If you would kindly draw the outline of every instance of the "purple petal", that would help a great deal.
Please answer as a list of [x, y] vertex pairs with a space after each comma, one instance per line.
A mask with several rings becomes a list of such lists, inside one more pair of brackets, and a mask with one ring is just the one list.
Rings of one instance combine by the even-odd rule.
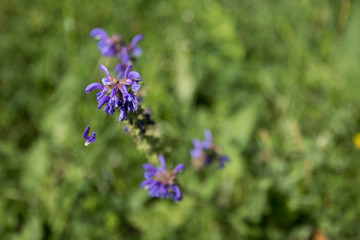
[[190, 152], [192, 158], [200, 158], [203, 154], [203, 149], [201, 148], [202, 149], [198, 149], [194, 148], [196, 149], [192, 149]]
[[130, 96], [132, 97], [133, 111], [137, 111], [138, 107], [139, 107], [137, 99], [133, 93], [129, 93]]
[[96, 141], [96, 132], [93, 132], [93, 133], [89, 138], [87, 141], [92, 143]]
[[207, 140], [203, 140], [205, 141], [202, 141], [203, 148], [206, 149], [210, 149], [212, 146], [212, 141]]
[[154, 175], [154, 172], [145, 172], [144, 175], [145, 179], [153, 179]]
[[121, 106], [120, 110], [119, 121], [122, 121], [128, 119], [128, 116], [125, 110], [124, 106]]
[[159, 181], [154, 180], [149, 184], [149, 188], [150, 192], [151, 190], [155, 190], [159, 187], [160, 183]]
[[143, 168], [148, 171], [155, 172], [156, 172], [156, 168], [150, 164], [143, 164]]
[[202, 152], [203, 149], [201, 141], [197, 139], [193, 139], [192, 144], [193, 142], [194, 147], [194, 151]]
[[159, 191], [160, 195], [161, 199], [162, 198], [166, 195], [167, 191], [167, 188], [165, 184], [161, 184], [160, 187]]
[[127, 76], [127, 78], [136, 80], [140, 80], [141, 79], [141, 75], [139, 73], [135, 71], [131, 71]]
[[113, 89], [111, 92], [111, 98], [115, 98], [117, 95], [117, 90], [118, 89], [114, 88]]
[[200, 140], [198, 139], [193, 139], [193, 141], [192, 142], [195, 148], [202, 148], [202, 145]]
[[110, 107], [110, 108], [107, 112], [108, 114], [113, 115], [115, 111], [116, 110], [112, 107]]
[[98, 89], [103, 89], [104, 87], [102, 84], [98, 83], [92, 83], [86, 87], [85, 92], [88, 93], [91, 91]]
[[129, 94], [127, 89], [125, 85], [122, 85], [120, 90], [123, 95], [124, 102], [125, 100], [126, 102], [126, 98], [127, 98]]
[[204, 132], [206, 142], [211, 142], [212, 144], [213, 141], [212, 134], [210, 130], [206, 129]]
[[162, 170], [166, 170], [166, 164], [165, 159], [163, 155], [159, 155], [159, 159], [161, 164]]
[[177, 172], [181, 172], [185, 167], [185, 165], [183, 164], [179, 164], [173, 169]]
[[143, 188], [148, 185], [154, 180], [151, 179], [147, 179], [143, 181], [140, 185], [141, 188]]
[[119, 121], [123, 121], [124, 120], [124, 116], [125, 112], [123, 109], [123, 107], [121, 107], [119, 118]]
[[121, 50], [120, 57], [118, 54], [118, 56], [123, 62], [128, 63], [130, 60], [130, 56], [127, 51], [126, 47], [123, 47]]
[[125, 77], [129, 78], [128, 77], [129, 72], [132, 67], [132, 65], [128, 65], [124, 73], [124, 77]]
[[104, 65], [100, 65], [100, 70], [106, 73], [108, 77], [112, 77], [111, 76], [108, 70]]
[[133, 93], [134, 92], [135, 92], [140, 89], [141, 85], [140, 85], [136, 83], [135, 82], [132, 86]]
[[209, 129], [205, 129], [207, 130], [204, 130], [204, 134], [206, 139], [208, 140], [212, 140], [212, 134], [210, 130]]
[[89, 135], [90, 128], [91, 127], [87, 126], [83, 134], [83, 138], [87, 140], [89, 138], [88, 133]]
[[102, 109], [107, 113], [110, 109], [111, 107], [108, 105], [104, 107], [106, 108]]
[[[88, 135], [90, 129], [89, 126], [88, 126], [85, 131], [84, 134], [84, 138], [86, 139], [85, 146], [87, 146], [91, 143], [95, 142], [96, 140], [96, 132], [93, 132], [93, 133], [89, 138]], [[86, 138], [85, 136], [86, 133]]]
[[139, 57], [142, 53], [142, 48], [138, 47], [134, 47], [132, 51], [132, 55], [135, 57]]
[[102, 78], [102, 81], [103, 85], [109, 85], [111, 83], [109, 79], [107, 78]]
[[131, 85], [135, 83], [136, 83], [136, 81], [131, 79], [127, 78], [125, 82], [127, 85]]
[[116, 52], [116, 51], [115, 47], [110, 45], [110, 46], [108, 45], [104, 46], [100, 46], [98, 45], [99, 50], [100, 50], [102, 55], [106, 57], [111, 57], [115, 56]]
[[125, 71], [125, 66], [122, 64], [117, 64], [115, 68], [115, 73], [116, 73], [118, 78], [121, 79], [125, 76], [123, 74]]
[[104, 97], [105, 93], [102, 91], [99, 92], [95, 95], [97, 95], [97, 99], [98, 101], [102, 98]]
[[144, 36], [143, 34], [139, 34], [137, 35], [132, 39], [131, 44], [130, 44], [133, 49], [137, 44], [139, 41], [143, 40]]
[[110, 98], [109, 96], [105, 95], [104, 96], [99, 102], [98, 105], [98, 109], [101, 109], [103, 105], [109, 102]]
[[181, 200], [182, 199], [182, 195], [180, 189], [177, 185], [174, 185], [175, 196], [174, 200], [177, 201]]
[[157, 187], [152, 188], [152, 190], [149, 190], [149, 195], [152, 197], [160, 197], [159, 190], [159, 186], [155, 186]]
[[95, 38], [98, 39], [103, 39], [108, 38], [108, 36], [105, 30], [104, 30], [100, 28], [96, 28], [94, 29], [90, 32], [90, 36]]

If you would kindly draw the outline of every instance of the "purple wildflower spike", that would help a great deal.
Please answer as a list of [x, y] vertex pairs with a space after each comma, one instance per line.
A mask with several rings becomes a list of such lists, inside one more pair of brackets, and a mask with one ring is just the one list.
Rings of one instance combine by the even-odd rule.
[[166, 169], [166, 165], [165, 158], [161, 155], [159, 155], [159, 159], [161, 164], [161, 167], [156, 168], [150, 164], [144, 164], [143, 167], [145, 171], [144, 175], [145, 179], [140, 186], [148, 190], [151, 197], [173, 199], [176, 203], [182, 199], [182, 195], [179, 187], [177, 181], [176, 174], [181, 171], [185, 168], [185, 164], [179, 164], [170, 172]]
[[91, 143], [95, 142], [96, 140], [96, 132], [93, 132], [91, 136], [89, 138], [89, 134], [90, 128], [88, 124], [83, 134], [84, 139], [86, 140], [85, 145], [86, 146], [87, 146]]

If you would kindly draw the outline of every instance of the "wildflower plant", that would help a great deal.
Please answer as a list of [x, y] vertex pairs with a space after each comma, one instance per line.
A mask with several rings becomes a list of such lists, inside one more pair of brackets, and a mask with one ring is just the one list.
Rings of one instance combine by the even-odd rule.
[[176, 174], [181, 171], [185, 168], [185, 164], [179, 164], [171, 171], [167, 171], [165, 159], [163, 155], [159, 155], [159, 159], [162, 166], [157, 168], [150, 164], [142, 164], [145, 171], [145, 180], [141, 184], [141, 188], [145, 188], [149, 191], [149, 195], [153, 197], [162, 198], [168, 198], [173, 199], [176, 203], [182, 199], [182, 195], [179, 187], [177, 181]]
[[207, 129], [208, 130], [204, 130], [205, 140], [201, 141], [198, 139], [193, 139], [193, 143], [194, 147], [190, 152], [191, 157], [193, 166], [198, 170], [202, 169], [203, 167], [211, 165], [214, 162], [218, 162], [219, 168], [224, 168], [225, 164], [226, 163], [230, 161], [230, 159], [227, 155], [220, 155], [221, 149], [220, 147], [213, 144], [213, 139], [211, 131]]
[[137, 99], [134, 94], [141, 86], [137, 83], [141, 81], [141, 77], [139, 73], [134, 71], [130, 71], [132, 65], [127, 66], [125, 73], [123, 78], [119, 80], [111, 76], [108, 70], [104, 65], [100, 65], [100, 70], [106, 73], [107, 77], [102, 79], [102, 83], [92, 83], [86, 87], [85, 92], [88, 93], [94, 90], [102, 90], [97, 93], [98, 109], [101, 109], [105, 104], [104, 110], [108, 115], [113, 115], [116, 110], [119, 110], [119, 121], [125, 120], [129, 118], [128, 115], [137, 111], [139, 107]]
[[[126, 43], [120, 34], [114, 34], [111, 38], [102, 28], [95, 28], [90, 33], [91, 36], [98, 40], [98, 48], [104, 57], [110, 57], [116, 59], [117, 62], [113, 76], [105, 65], [100, 65], [100, 70], [104, 72], [106, 77], [102, 78], [101, 82], [95, 82], [88, 85], [85, 89], [85, 93], [89, 93], [93, 91], [97, 91], [96, 96], [98, 110], [102, 109], [108, 115], [118, 114], [118, 121], [124, 124], [124, 130], [134, 141], [140, 151], [141, 151], [150, 159], [153, 154], [157, 155], [160, 161], [160, 168], [147, 163], [143, 164], [145, 180], [139, 186], [145, 188], [151, 197], [173, 199], [176, 203], [183, 198], [178, 179], [176, 174], [184, 170], [186, 164], [178, 163], [172, 171], [167, 170], [165, 159], [162, 154], [166, 146], [160, 145], [157, 136], [162, 136], [162, 133], [157, 132], [156, 122], [151, 117], [152, 109], [142, 107], [141, 104], [143, 96], [139, 94], [140, 84], [143, 80], [141, 74], [136, 71], [131, 71], [136, 60], [142, 53], [142, 49], [137, 45], [145, 37], [140, 33], [132, 39], [130, 45]], [[206, 129], [204, 141], [193, 139], [194, 148], [191, 152], [195, 168], [198, 169], [203, 166], [210, 165], [213, 161], [218, 161], [220, 167], [223, 168], [225, 163], [230, 160], [227, 156], [219, 154], [221, 148], [213, 145], [212, 135], [210, 131]], [[96, 131], [89, 137], [90, 129], [88, 125], [83, 135], [86, 141], [86, 146], [95, 141]]]

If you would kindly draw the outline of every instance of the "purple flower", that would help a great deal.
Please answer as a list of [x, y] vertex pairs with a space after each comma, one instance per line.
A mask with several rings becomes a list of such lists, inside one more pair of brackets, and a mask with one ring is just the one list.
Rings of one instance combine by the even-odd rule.
[[229, 157], [225, 155], [220, 155], [220, 147], [216, 146], [213, 145], [213, 138], [210, 130], [206, 129], [208, 130], [204, 130], [205, 140], [201, 141], [197, 139], [193, 139], [193, 143], [194, 147], [190, 152], [190, 154], [192, 158], [192, 162], [195, 168], [199, 170], [205, 166], [209, 166], [212, 162], [217, 161], [219, 165], [219, 168], [224, 168], [225, 164], [225, 163], [230, 161]]
[[116, 56], [117, 52], [117, 45], [122, 41], [121, 36], [117, 35], [115, 35], [111, 38], [109, 38], [109, 37], [105, 30], [104, 30], [100, 28], [95, 28], [90, 32], [90, 36], [95, 38], [95, 39], [99, 40], [98, 45], [98, 47], [102, 55], [107, 57], [111, 57]]
[[161, 167], [156, 168], [150, 164], [143, 164], [145, 180], [141, 183], [140, 187], [148, 189], [150, 197], [173, 199], [176, 203], [182, 199], [182, 195], [179, 187], [177, 181], [176, 174], [184, 169], [184, 164], [178, 164], [171, 172], [166, 169], [166, 163], [164, 157], [161, 155], [159, 155], [159, 159], [161, 164]]
[[84, 139], [86, 140], [85, 145], [86, 146], [87, 146], [91, 143], [95, 142], [96, 140], [96, 132], [93, 132], [91, 136], [89, 138], [89, 134], [90, 128], [88, 124], [83, 134]]
[[132, 65], [129, 65], [125, 70], [123, 78], [119, 80], [111, 76], [108, 70], [104, 65], [100, 65], [100, 69], [108, 76], [103, 78], [102, 83], [92, 83], [86, 87], [85, 92], [88, 93], [94, 90], [101, 90], [97, 93], [98, 109], [100, 109], [105, 106], [103, 110], [109, 115], [113, 115], [117, 109], [120, 111], [119, 121], [122, 121], [128, 119], [128, 113], [137, 111], [139, 107], [138, 100], [134, 94], [140, 87], [139, 83], [141, 80], [141, 75], [137, 72], [131, 70]]
[[126, 46], [125, 44], [122, 44], [120, 51], [117, 52], [117, 57], [121, 60], [122, 64], [129, 65], [131, 64], [131, 60], [133, 60], [138, 57], [142, 54], [142, 50], [138, 45], [137, 47], [138, 42], [142, 40], [145, 37], [141, 34], [137, 34], [132, 40], [130, 44], [131, 45]]
[[[98, 47], [102, 55], [108, 57], [117, 57], [120, 61], [120, 66], [117, 66], [115, 72], [122, 74], [127, 65], [130, 65], [133, 60], [134, 60], [142, 54], [142, 49], [138, 46], [138, 42], [139, 42], [145, 37], [141, 34], [139, 34], [134, 37], [128, 46], [119, 34], [115, 34], [110, 38], [105, 30], [100, 28], [95, 28], [90, 32], [90, 36], [95, 38], [95, 39], [99, 40]], [[125, 65], [126, 66], [120, 69], [121, 65]], [[119, 77], [122, 78], [122, 76]]]

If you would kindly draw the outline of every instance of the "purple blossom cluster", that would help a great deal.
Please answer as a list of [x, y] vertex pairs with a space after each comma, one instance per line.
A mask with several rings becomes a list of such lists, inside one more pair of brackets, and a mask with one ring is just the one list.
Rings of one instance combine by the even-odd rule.
[[[151, 119], [151, 109], [144, 110], [139, 103], [142, 98], [138, 91], [141, 87], [139, 83], [143, 80], [139, 72], [130, 71], [136, 59], [142, 54], [142, 49], [137, 45], [144, 37], [141, 33], [134, 37], [128, 46], [120, 34], [114, 34], [111, 38], [102, 28], [96, 28], [91, 31], [90, 35], [98, 40], [98, 48], [103, 56], [115, 58], [117, 62], [115, 69], [115, 74], [111, 75], [109, 71], [104, 65], [100, 65], [100, 70], [106, 74], [101, 83], [95, 82], [88, 85], [85, 90], [85, 94], [98, 89], [96, 95], [98, 104], [97, 108], [102, 110], [109, 115], [114, 115], [118, 110], [119, 114], [118, 120], [125, 123], [124, 130], [138, 141], [135, 143], [155, 147], [155, 144], [151, 145], [148, 139], [153, 139], [151, 133], [145, 137], [147, 127], [156, 123]], [[150, 164], [143, 164], [145, 180], [139, 185], [146, 189], [151, 197], [172, 199], [176, 202], [182, 200], [182, 195], [177, 178], [177, 173], [184, 171], [185, 165], [181, 163], [175, 166], [173, 170], [167, 170], [164, 156], [159, 154], [160, 166], [156, 167]], [[193, 140], [194, 149], [190, 150], [193, 164], [196, 169], [200, 169], [205, 166], [209, 166], [212, 162], [218, 162], [220, 168], [224, 167], [226, 162], [230, 160], [228, 156], [224, 155], [220, 155], [220, 148], [214, 145], [212, 135], [209, 130], [205, 130], [205, 140], [201, 141], [197, 139]], [[83, 136], [86, 141], [85, 146], [96, 141], [96, 131], [89, 137], [90, 127], [87, 125]]]
[[107, 68], [102, 64], [99, 69], [106, 73], [107, 77], [102, 79], [102, 83], [92, 83], [86, 87], [85, 92], [88, 93], [94, 90], [101, 90], [97, 93], [98, 109], [100, 109], [105, 106], [103, 109], [107, 114], [112, 115], [114, 114], [116, 110], [119, 110], [119, 121], [123, 121], [129, 118], [129, 114], [135, 112], [139, 109], [139, 105], [136, 97], [134, 94], [141, 86], [138, 84], [141, 80], [141, 76], [138, 72], [130, 71], [132, 65], [129, 65], [126, 69], [123, 78], [119, 80], [111, 76]]
[[143, 164], [145, 180], [141, 184], [140, 186], [147, 189], [151, 197], [173, 199], [176, 203], [182, 199], [182, 194], [178, 185], [176, 175], [177, 173], [182, 171], [186, 166], [183, 164], [179, 164], [171, 171], [166, 170], [166, 165], [165, 158], [161, 155], [159, 155], [159, 159], [162, 166], [157, 168], [150, 164]]
[[[98, 40], [98, 48], [103, 56], [116, 58], [118, 62], [115, 68], [115, 77], [112, 76], [109, 71], [104, 65], [100, 65], [100, 70], [106, 74], [101, 83], [96, 82], [88, 85], [85, 90], [85, 94], [98, 89], [97, 95], [98, 109], [101, 109], [109, 115], [114, 115], [116, 111], [119, 111], [119, 121], [123, 121], [127, 120], [124, 129], [128, 133], [134, 129], [138, 129], [137, 134], [144, 138], [147, 127], [156, 123], [151, 119], [151, 110], [143, 110], [139, 104], [141, 98], [137, 98], [136, 93], [141, 87], [139, 83], [142, 79], [140, 74], [135, 71], [130, 71], [135, 60], [142, 54], [142, 50], [137, 43], [143, 39], [143, 35], [141, 34], [135, 36], [128, 46], [120, 35], [115, 34], [110, 38], [104, 29], [96, 28], [91, 31], [90, 35]], [[144, 164], [145, 174], [145, 181], [142, 182], [141, 187], [146, 188], [149, 192], [150, 196], [158, 198], [167, 198], [172, 199], [176, 202], [180, 201], [182, 197], [181, 191], [178, 185], [176, 175], [184, 169], [184, 164], [178, 164], [173, 171], [167, 171], [164, 156], [159, 156], [161, 167], [156, 168], [149, 164]], [[90, 126], [87, 126], [83, 135], [86, 146], [95, 141], [96, 131], [89, 137]]]
[[98, 47], [102, 55], [106, 57], [116, 57], [120, 62], [116, 65], [115, 72], [117, 77], [123, 79], [126, 68], [134, 62], [136, 58], [142, 54], [142, 49], [137, 44], [145, 37], [141, 34], [138, 34], [132, 39], [130, 44], [127, 45], [121, 35], [115, 33], [111, 38], [104, 29], [99, 28], [95, 28], [90, 32], [90, 36], [91, 36], [98, 40]]
[[[142, 53], [142, 48], [137, 44], [145, 37], [141, 34], [137, 34], [128, 45], [120, 34], [114, 34], [111, 38], [103, 28], [95, 28], [90, 32], [90, 36], [98, 40], [98, 48], [103, 56], [115, 58], [118, 62], [114, 71], [115, 72], [114, 77], [110, 75], [108, 69], [102, 65], [99, 68], [107, 74], [107, 78], [103, 78], [102, 83], [93, 83], [88, 86], [85, 91], [87, 93], [94, 90], [101, 90], [97, 93], [98, 109], [100, 109], [105, 106], [103, 110], [109, 115], [113, 115], [118, 108], [119, 110], [119, 121], [129, 120], [130, 125], [135, 124], [135, 128], [139, 129], [138, 134], [142, 137], [144, 136], [148, 126], [153, 125], [154, 121], [149, 118], [150, 114], [144, 114], [139, 104], [142, 99], [141, 91], [137, 91], [142, 87], [138, 84], [141, 79], [140, 73], [130, 70], [135, 61]], [[128, 127], [124, 129], [127, 131]]]
[[225, 155], [220, 155], [220, 147], [214, 145], [213, 143], [213, 139], [212, 134], [210, 130], [205, 130], [204, 133], [205, 136], [205, 140], [201, 141], [198, 139], [193, 139], [193, 143], [194, 147], [190, 152], [191, 158], [192, 156], [192, 162], [194, 167], [199, 170], [203, 168], [204, 166], [208, 166], [212, 164], [214, 162], [218, 162], [219, 166], [219, 168], [224, 168], [225, 164], [225, 163], [230, 161], [229, 157]]

